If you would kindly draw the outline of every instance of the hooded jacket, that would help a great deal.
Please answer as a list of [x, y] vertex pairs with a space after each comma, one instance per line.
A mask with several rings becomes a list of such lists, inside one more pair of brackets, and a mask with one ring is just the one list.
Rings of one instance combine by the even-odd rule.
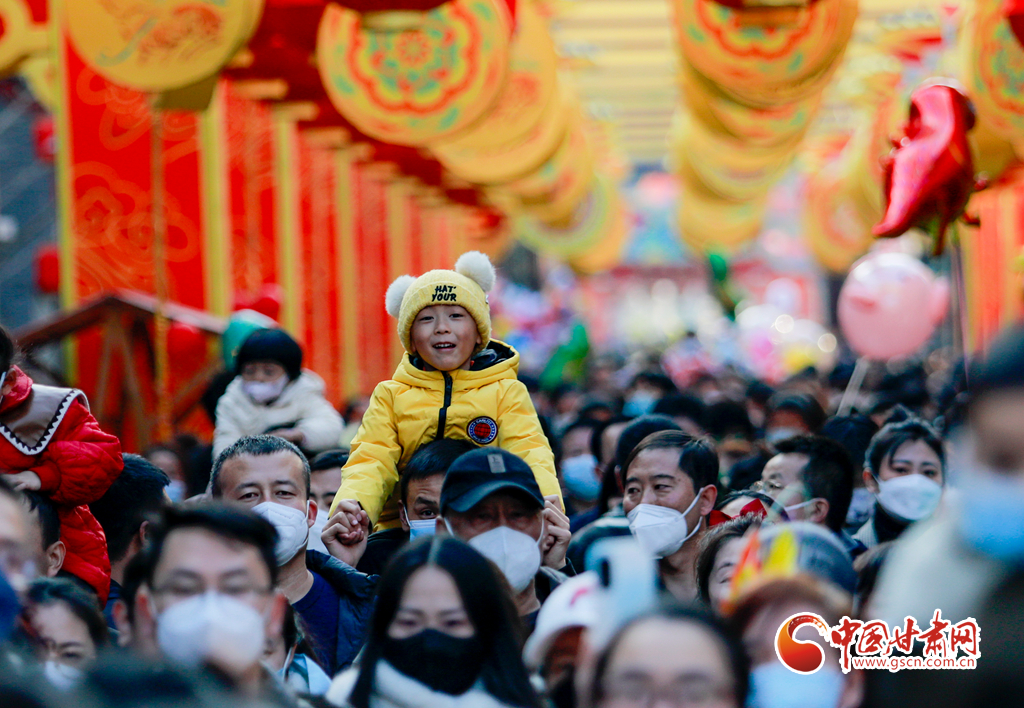
[[30, 377], [15, 366], [8, 380], [13, 377], [13, 390], [0, 401], [0, 469], [7, 473], [31, 471], [39, 476], [41, 483], [40, 493], [50, 499], [57, 509], [61, 526], [61, 538], [67, 550], [62, 568], [89, 584], [104, 604], [110, 587], [110, 567], [104, 531], [87, 506], [101, 497], [123, 470], [120, 442], [117, 437], [102, 431], [90, 412], [84, 395], [80, 391], [35, 385]]
[[406, 352], [393, 378], [377, 385], [352, 446], [332, 512], [341, 499], [356, 499], [378, 529], [398, 526], [397, 505], [392, 495], [400, 478], [400, 472], [421, 445], [442, 438], [468, 440], [478, 445], [493, 445], [519, 456], [530, 465], [543, 495], [561, 495], [552, 452], [526, 388], [517, 378], [520, 356], [511, 346], [493, 339], [487, 349], [476, 355], [471, 369], [446, 372], [424, 370]]
[[292, 426], [304, 434], [305, 440], [301, 447], [307, 452], [314, 453], [338, 447], [343, 427], [340, 415], [324, 397], [325, 384], [317, 374], [307, 370], [286, 386], [279, 397], [267, 405], [258, 404], [244, 392], [240, 375], [230, 383], [217, 405], [213, 454], [215, 458], [225, 449], [242, 437], [263, 434], [272, 429]]

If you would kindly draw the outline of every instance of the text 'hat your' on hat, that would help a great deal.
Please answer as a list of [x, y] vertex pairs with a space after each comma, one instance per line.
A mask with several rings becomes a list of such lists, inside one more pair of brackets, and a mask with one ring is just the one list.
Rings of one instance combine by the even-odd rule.
[[540, 507], [544, 507], [545, 502], [531, 468], [525, 461], [510, 452], [496, 448], [480, 448], [460, 456], [451, 466], [445, 476], [440, 497], [440, 510], [443, 515], [449, 509], [463, 514], [495, 492], [506, 490], [518, 492], [523, 496], [530, 498]]

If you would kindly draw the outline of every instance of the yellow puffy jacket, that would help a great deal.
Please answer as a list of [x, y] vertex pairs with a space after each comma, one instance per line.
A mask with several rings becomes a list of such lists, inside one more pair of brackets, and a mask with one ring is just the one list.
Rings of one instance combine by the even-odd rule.
[[421, 445], [443, 437], [471, 441], [479, 445], [494, 445], [520, 456], [531, 466], [543, 495], [561, 495], [552, 452], [526, 388], [517, 378], [520, 356], [511, 346], [492, 339], [487, 349], [475, 358], [473, 370], [425, 371], [415, 366], [406, 353], [391, 380], [381, 382], [376, 386], [359, 430], [352, 443], [350, 457], [342, 472], [342, 483], [331, 509], [333, 515], [339, 500], [356, 499], [378, 529], [399, 526], [397, 504], [393, 496], [402, 470]]

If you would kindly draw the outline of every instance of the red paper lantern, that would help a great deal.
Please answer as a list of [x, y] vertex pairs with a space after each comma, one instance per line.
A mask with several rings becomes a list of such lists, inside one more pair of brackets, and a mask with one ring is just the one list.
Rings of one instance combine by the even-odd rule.
[[189, 365], [201, 363], [207, 354], [206, 338], [203, 332], [194, 326], [180, 322], [174, 322], [169, 325], [167, 336], [167, 349], [169, 358], [178, 368], [190, 368]]
[[46, 294], [55, 294], [59, 292], [60, 284], [60, 262], [59, 251], [56, 245], [49, 244], [40, 247], [36, 254], [36, 283], [40, 292]]
[[283, 288], [280, 285], [271, 283], [272, 284], [266, 284], [261, 288], [257, 297], [251, 304], [251, 309], [272, 319], [279, 322], [284, 294]]
[[257, 312], [279, 322], [284, 293], [283, 287], [273, 282], [262, 286], [254, 296], [249, 296], [240, 291], [235, 291], [233, 311], [250, 310]]
[[252, 309], [252, 305], [253, 299], [241, 291], [235, 291], [233, 298], [232, 312], [237, 312], [243, 310], [248, 310]]

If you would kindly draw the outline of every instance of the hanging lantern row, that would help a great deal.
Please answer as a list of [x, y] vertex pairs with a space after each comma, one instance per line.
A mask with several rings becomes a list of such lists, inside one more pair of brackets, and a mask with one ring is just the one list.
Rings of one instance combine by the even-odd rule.
[[[198, 111], [208, 107], [219, 77], [227, 77], [243, 96], [294, 107], [299, 127], [342, 146], [360, 142], [369, 144], [375, 160], [391, 146], [408, 148], [395, 163], [403, 173], [416, 179], [418, 197], [439, 193], [446, 199], [478, 209], [480, 214], [527, 215], [542, 224], [570, 225], [577, 210], [595, 192], [596, 176], [605, 165], [621, 174], [610, 143], [590, 144], [593, 133], [576, 98], [557, 79], [558, 58], [547, 26], [552, 4], [533, 0], [232, 0], [199, 4], [185, 0], [76, 0], [64, 9], [68, 37], [86, 65], [112, 83], [151, 95], [157, 107]], [[18, 68], [39, 87], [40, 97], [53, 80], [50, 61], [33, 62], [34, 52], [47, 46], [45, 20], [35, 32], [18, 33], [39, 40], [14, 46], [8, 32], [0, 37], [0, 69]], [[0, 17], [7, 27], [32, 26], [31, 0], [0, 0]], [[505, 216], [478, 219], [483, 231], [505, 229]]]
[[694, 249], [734, 251], [757, 236], [763, 220], [768, 191], [790, 166], [822, 101], [822, 92], [832, 78], [845, 52], [857, 15], [857, 0], [818, 0], [814, 2], [765, 3], [754, 0], [673, 0], [677, 41], [681, 56], [680, 84], [683, 100], [672, 127], [670, 161], [681, 182], [680, 230], [683, 240]]

